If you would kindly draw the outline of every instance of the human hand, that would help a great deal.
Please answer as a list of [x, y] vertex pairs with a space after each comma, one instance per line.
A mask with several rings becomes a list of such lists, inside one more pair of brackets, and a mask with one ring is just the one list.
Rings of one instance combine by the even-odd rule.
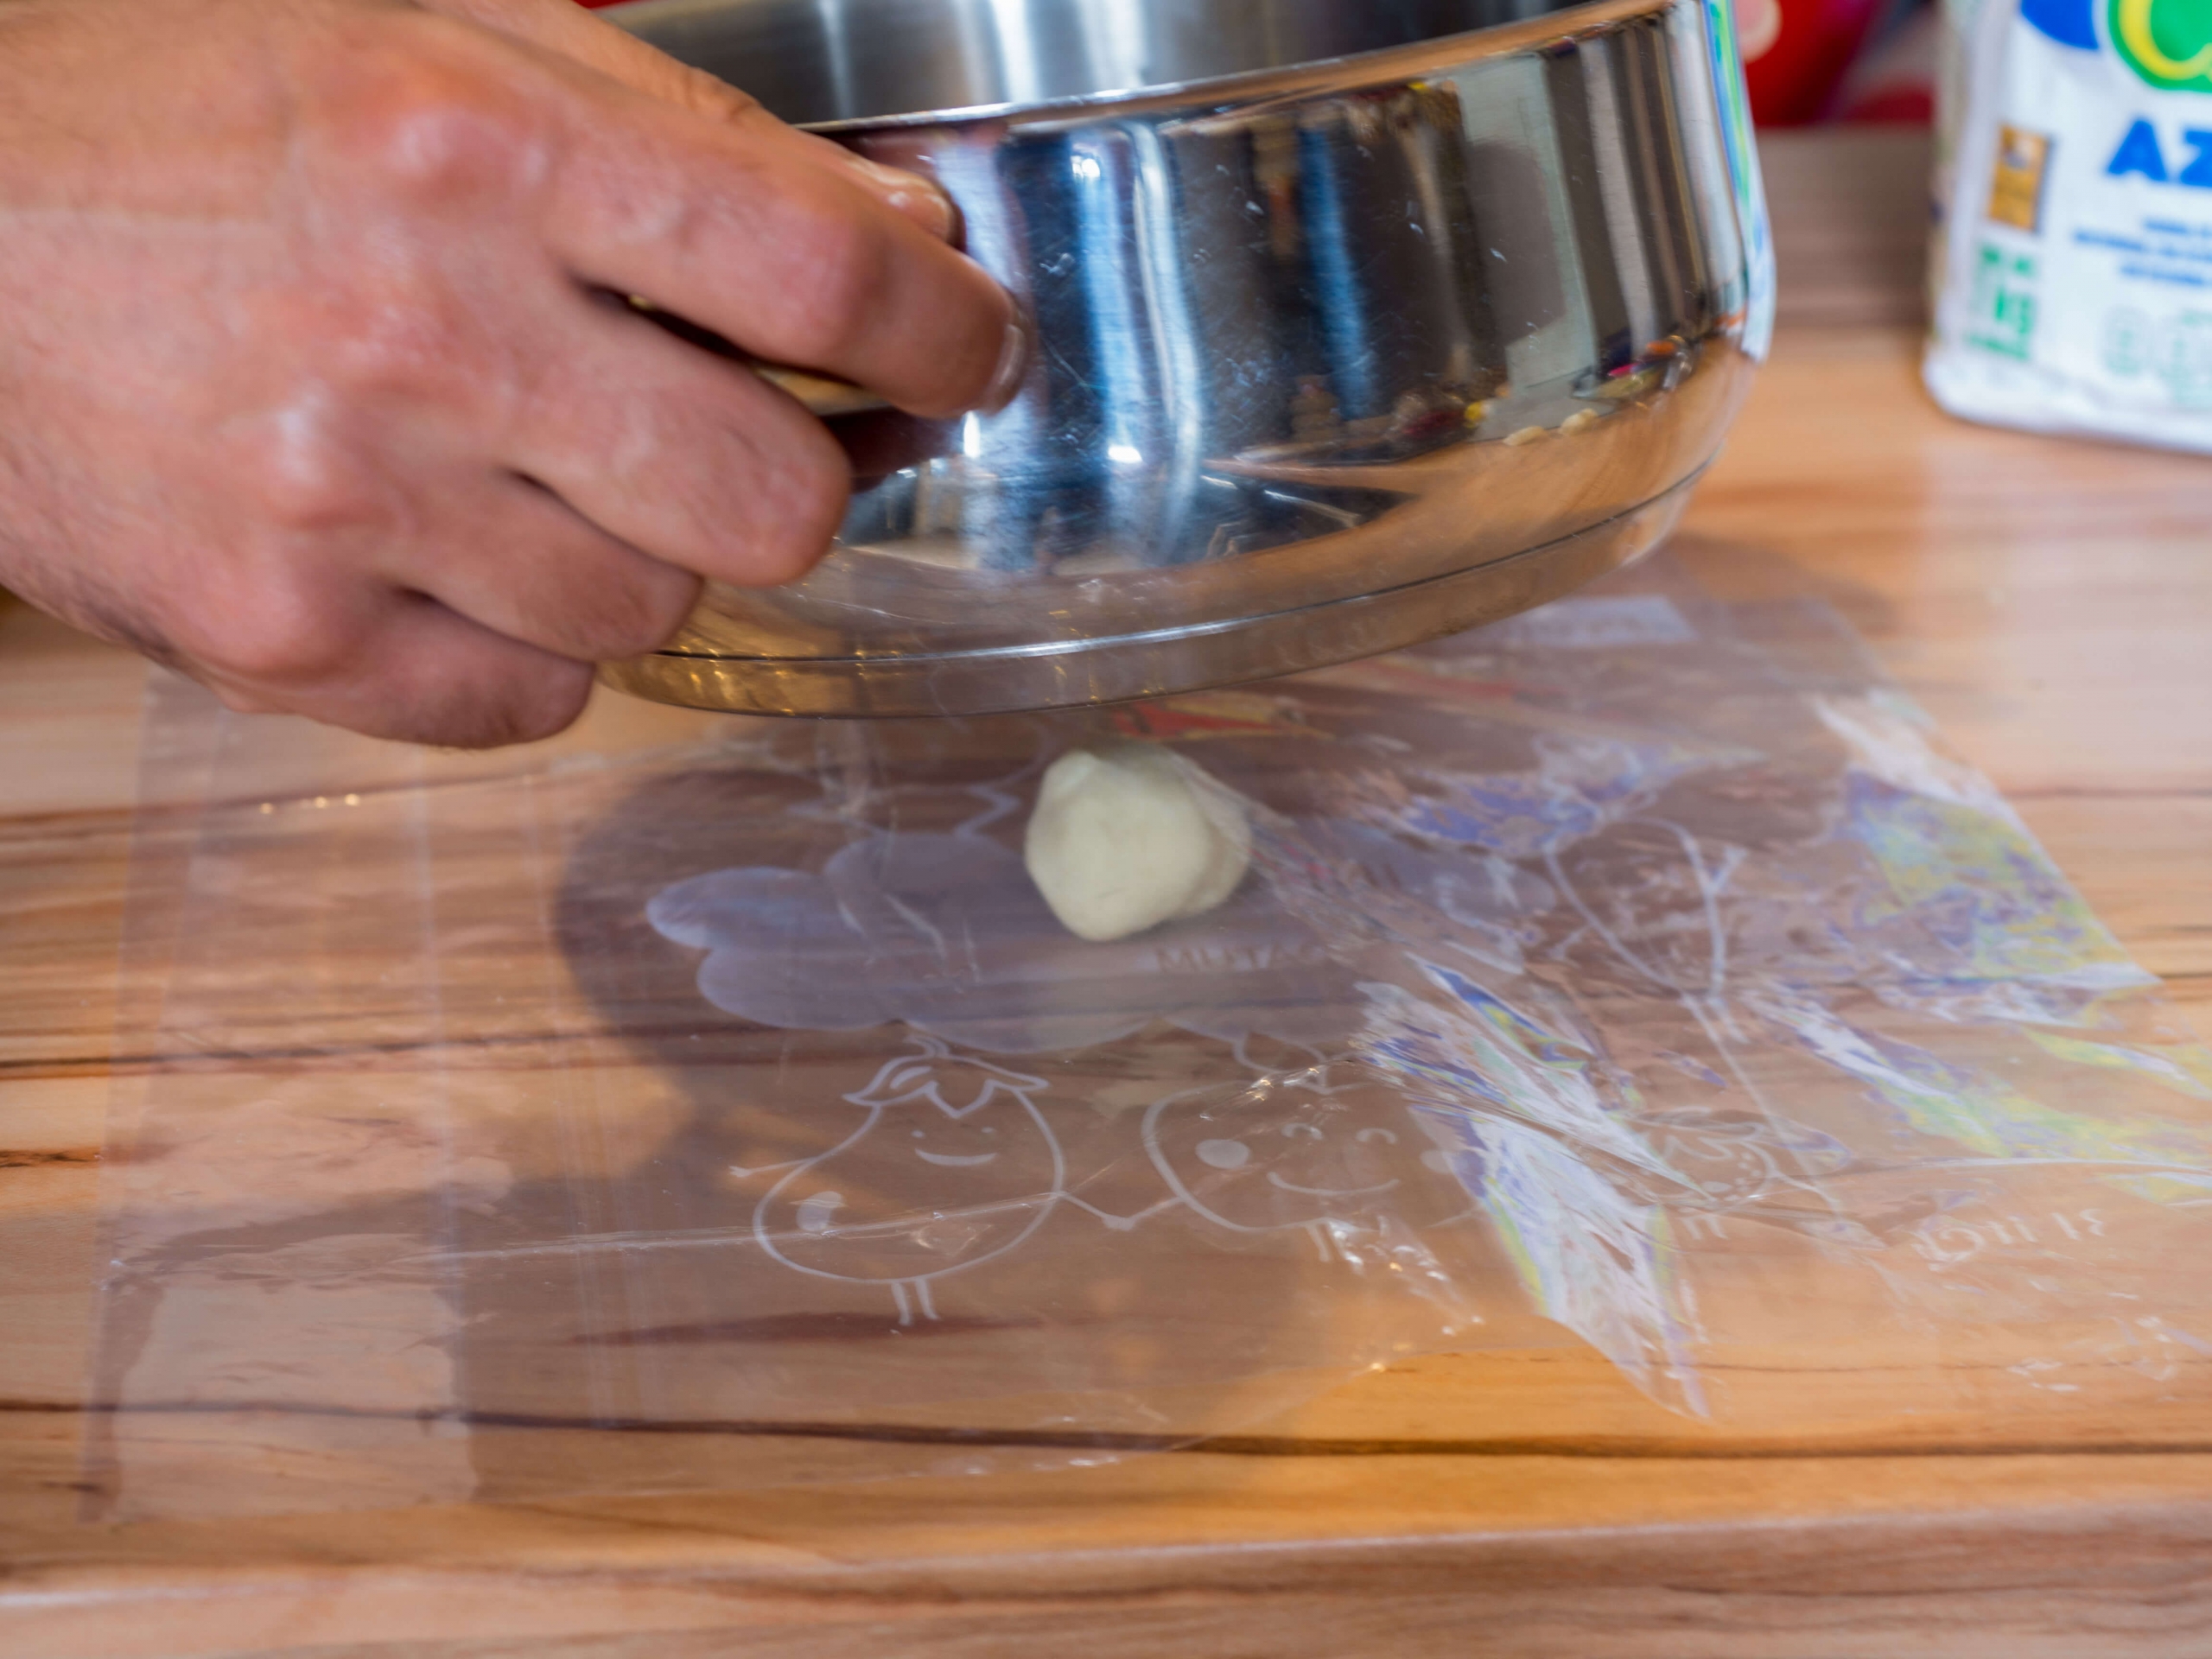
[[625, 302], [635, 295], [770, 360], [849, 380], [912, 414], [941, 418], [1002, 399], [1020, 371], [1020, 330], [1007, 296], [947, 243], [954, 214], [934, 187], [781, 125], [741, 96], [558, 0], [9, 0], [0, 10], [0, 581], [37, 605], [194, 675], [237, 709], [293, 711], [378, 735], [485, 746], [550, 734], [582, 709], [594, 662], [653, 648], [681, 623], [704, 577], [765, 585], [801, 575], [828, 546], [850, 486], [846, 454], [800, 404], [743, 367], [677, 340]]

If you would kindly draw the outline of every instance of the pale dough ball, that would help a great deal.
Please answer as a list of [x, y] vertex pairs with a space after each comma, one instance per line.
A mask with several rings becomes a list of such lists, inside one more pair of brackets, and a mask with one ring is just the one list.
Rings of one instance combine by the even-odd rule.
[[1047, 768], [1027, 832], [1024, 857], [1031, 878], [1062, 925], [1084, 939], [1101, 942], [1128, 937], [1166, 920], [1195, 915], [1218, 905], [1236, 888], [1250, 861], [1250, 830], [1239, 799], [1181, 757], [1155, 746], [1135, 743], [1066, 753]]

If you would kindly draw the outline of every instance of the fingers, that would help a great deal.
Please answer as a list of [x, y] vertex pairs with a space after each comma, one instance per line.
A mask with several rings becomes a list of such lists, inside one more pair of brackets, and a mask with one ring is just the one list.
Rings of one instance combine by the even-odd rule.
[[734, 129], [761, 143], [783, 146], [792, 157], [830, 169], [941, 239], [949, 238], [957, 228], [957, 213], [949, 197], [932, 181], [912, 173], [874, 163], [827, 139], [800, 131], [769, 115], [754, 99], [725, 82], [679, 61], [569, 0], [429, 0], [431, 9], [478, 23], [571, 59], [643, 94]]
[[196, 593], [211, 604], [180, 606], [178, 592], [154, 595], [168, 659], [202, 679], [239, 710], [295, 712], [375, 735], [462, 747], [486, 747], [548, 735], [571, 722], [588, 698], [593, 663], [652, 650], [681, 626], [698, 593], [698, 576], [651, 557], [586, 521], [545, 488], [497, 467], [454, 466], [403, 484], [372, 461], [358, 510], [209, 560]]
[[800, 575], [825, 551], [847, 505], [852, 466], [829, 431], [785, 393], [595, 295], [636, 295], [761, 359], [849, 381], [930, 421], [1001, 402], [1019, 378], [1023, 340], [1011, 301], [980, 268], [944, 243], [953, 216], [938, 192], [773, 121], [747, 99], [557, 0], [431, 0], [508, 38], [403, 10], [410, 35], [336, 65], [303, 154], [346, 184], [344, 213], [315, 219], [320, 236], [357, 240], [359, 257], [323, 264], [305, 302], [272, 323], [312, 367], [315, 395], [285, 410], [339, 409], [331, 435], [362, 505], [334, 513], [281, 502], [253, 572], [299, 571], [302, 587], [251, 617], [203, 599], [178, 656], [238, 707], [286, 709], [378, 735], [469, 747], [519, 741], [559, 730], [584, 706], [593, 662], [652, 650], [683, 622], [704, 577], [760, 586]]
[[376, 736], [462, 748], [487, 748], [549, 737], [573, 724], [590, 699], [593, 668], [499, 634], [425, 599], [396, 594], [391, 620], [352, 677], [289, 700], [293, 711]]
[[311, 113], [333, 150], [406, 219], [520, 232], [579, 286], [638, 296], [727, 339], [751, 357], [853, 383], [916, 415], [941, 417], [1002, 403], [1018, 383], [1024, 342], [1011, 299], [977, 265], [880, 200], [849, 162], [826, 167], [787, 130], [761, 116], [718, 121], [635, 89], [568, 56], [417, 14], [414, 53], [401, 40], [339, 66]]
[[[182, 665], [238, 712], [295, 714], [377, 737], [465, 748], [493, 747], [550, 736], [574, 722], [590, 696], [593, 668], [484, 627], [426, 596], [361, 588], [348, 593], [332, 626], [270, 639], [269, 648], [258, 647], [251, 634], [185, 657]], [[327, 637], [335, 648], [318, 654], [306, 641]]]
[[691, 571], [650, 556], [582, 518], [548, 487], [526, 477], [493, 471], [473, 480], [474, 487], [442, 512], [437, 545], [386, 547], [379, 564], [391, 586], [435, 598], [449, 609], [501, 635], [571, 660], [594, 663], [651, 652], [677, 630], [696, 601], [702, 581]]
[[580, 318], [564, 331], [563, 355], [505, 438], [502, 461], [555, 492], [576, 514], [620, 542], [684, 569], [742, 586], [771, 585], [799, 577], [823, 556], [843, 516], [851, 486], [851, 465], [829, 431], [796, 401], [745, 369], [683, 343], [626, 308], [579, 303]]
[[760, 359], [827, 373], [867, 388], [913, 415], [945, 416], [1002, 403], [1019, 382], [1025, 343], [1013, 302], [982, 269], [882, 203], [845, 167], [824, 168], [781, 140], [764, 141], [747, 127], [705, 123], [673, 105], [608, 89], [629, 102], [623, 119], [582, 101], [570, 112], [545, 232], [556, 257], [584, 283], [643, 298], [720, 334]]

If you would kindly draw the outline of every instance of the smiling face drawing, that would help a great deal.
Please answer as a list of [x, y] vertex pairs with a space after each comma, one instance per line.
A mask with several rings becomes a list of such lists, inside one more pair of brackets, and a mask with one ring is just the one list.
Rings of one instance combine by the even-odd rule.
[[[1209, 1138], [1198, 1141], [1194, 1149], [1198, 1160], [1211, 1169], [1225, 1172], [1243, 1169], [1253, 1161], [1255, 1142], [1267, 1147], [1266, 1131], [1249, 1140], [1236, 1137]], [[1265, 1181], [1280, 1191], [1322, 1198], [1352, 1198], [1387, 1192], [1402, 1184], [1395, 1176], [1350, 1187], [1307, 1185], [1288, 1179], [1281, 1168], [1271, 1167], [1264, 1170]], [[1325, 1142], [1329, 1139], [1327, 1129], [1318, 1124], [1303, 1121], [1283, 1123], [1275, 1133], [1292, 1144], [1291, 1148], [1274, 1148], [1279, 1156], [1294, 1157], [1300, 1141]], [[1394, 1146], [1397, 1142], [1398, 1131], [1376, 1124], [1351, 1132], [1355, 1147]], [[1331, 1149], [1340, 1155], [1329, 1161], [1341, 1162], [1342, 1147]]]
[[866, 1088], [845, 1098], [868, 1111], [861, 1126], [834, 1149], [791, 1172], [766, 1193], [755, 1212], [755, 1233], [769, 1253], [788, 1266], [822, 1276], [857, 1281], [913, 1281], [965, 1268], [1011, 1249], [1039, 1224], [1058, 1197], [1065, 1171], [1060, 1147], [1028, 1097], [1044, 1081], [944, 1052], [888, 1063]]
[[1432, 1147], [1390, 1086], [1371, 1081], [1334, 1082], [1317, 1072], [1173, 1096], [1150, 1108], [1143, 1128], [1147, 1153], [1174, 1194], [1206, 1218], [1239, 1230], [1266, 1230], [1395, 1212], [1418, 1227], [1464, 1210], [1466, 1197], [1451, 1179], [1443, 1155]]

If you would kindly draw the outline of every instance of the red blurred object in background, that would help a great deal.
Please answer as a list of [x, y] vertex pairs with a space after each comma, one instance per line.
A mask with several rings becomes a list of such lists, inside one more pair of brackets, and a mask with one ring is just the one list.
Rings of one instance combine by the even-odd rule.
[[1874, 22], [1889, 10], [1885, 0], [1737, 0], [1738, 23], [1751, 105], [1756, 124], [1767, 126], [1802, 124], [1822, 118]]
[[1928, 125], [1933, 123], [1940, 23], [1934, 4], [1921, 4], [1891, 28], [1877, 29], [1875, 38], [1851, 67], [1830, 108], [1833, 119], [1851, 124]]

